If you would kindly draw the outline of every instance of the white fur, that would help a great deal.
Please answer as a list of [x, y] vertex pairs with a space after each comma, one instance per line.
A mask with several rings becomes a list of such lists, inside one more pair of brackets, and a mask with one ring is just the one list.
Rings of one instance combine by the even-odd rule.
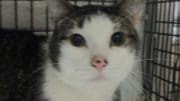
[[[61, 54], [59, 58], [60, 71], [58, 71], [49, 64], [45, 72], [45, 81], [43, 89], [44, 91], [44, 96], [48, 98], [51, 101], [112, 101], [113, 94], [119, 85], [122, 89], [126, 89], [129, 95], [129, 97], [133, 96], [134, 99], [139, 93], [139, 88], [134, 88], [131, 84], [127, 83], [128, 79], [137, 81], [136, 78], [130, 75], [132, 71], [136, 66], [136, 62], [135, 60], [136, 56], [134, 51], [129, 47], [123, 47], [125, 46], [117, 47], [109, 47], [111, 37], [114, 32], [115, 24], [105, 15], [101, 13], [98, 15], [91, 16], [91, 21], [86, 21], [83, 28], [76, 27], [70, 32], [74, 33], [78, 33], [82, 35], [86, 39], [87, 47], [83, 47], [79, 48], [72, 46], [69, 41], [64, 41], [60, 48]], [[105, 79], [96, 79], [99, 74], [90, 64], [91, 58], [96, 55], [100, 55], [106, 57], [108, 61], [108, 65], [103, 71], [103, 75]], [[129, 87], [132, 89], [129, 91], [125, 88]], [[137, 83], [135, 86], [139, 87], [141, 85]], [[122, 100], [125, 101], [132, 101], [136, 99], [131, 100]], [[134, 93], [130, 92], [134, 90]], [[126, 94], [125, 92], [121, 94]], [[128, 86], [125, 84], [129, 84]], [[124, 99], [126, 98], [121, 98]]]

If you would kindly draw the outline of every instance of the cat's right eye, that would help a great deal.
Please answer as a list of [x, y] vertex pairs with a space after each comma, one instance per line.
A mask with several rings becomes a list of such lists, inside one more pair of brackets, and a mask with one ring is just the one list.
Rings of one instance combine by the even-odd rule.
[[73, 46], [80, 47], [85, 46], [85, 41], [84, 37], [79, 34], [73, 34], [70, 38], [71, 43]]

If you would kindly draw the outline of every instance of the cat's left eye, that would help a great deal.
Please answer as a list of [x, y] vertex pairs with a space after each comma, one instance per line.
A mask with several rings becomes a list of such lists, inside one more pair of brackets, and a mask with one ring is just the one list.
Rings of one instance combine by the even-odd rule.
[[78, 47], [85, 46], [85, 41], [84, 37], [79, 34], [73, 34], [70, 38], [71, 44], [74, 46]]
[[111, 45], [118, 46], [122, 45], [124, 41], [124, 33], [122, 32], [116, 32], [112, 35], [111, 40]]

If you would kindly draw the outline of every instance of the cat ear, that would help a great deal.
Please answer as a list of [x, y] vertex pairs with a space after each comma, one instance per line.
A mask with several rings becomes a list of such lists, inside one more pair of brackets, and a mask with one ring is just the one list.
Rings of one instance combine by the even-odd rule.
[[131, 18], [133, 23], [138, 23], [141, 19], [142, 21], [143, 15], [144, 17], [145, 4], [145, 0], [118, 0], [118, 2], [116, 6], [118, 6], [119, 10], [119, 13], [121, 13], [121, 11], [125, 11], [124, 12], [129, 14]]
[[67, 1], [69, 0], [46, 0], [47, 5], [49, 9], [50, 15], [51, 18], [54, 23], [58, 23], [56, 22], [58, 21], [65, 17], [69, 12], [73, 10], [73, 5], [72, 5]]

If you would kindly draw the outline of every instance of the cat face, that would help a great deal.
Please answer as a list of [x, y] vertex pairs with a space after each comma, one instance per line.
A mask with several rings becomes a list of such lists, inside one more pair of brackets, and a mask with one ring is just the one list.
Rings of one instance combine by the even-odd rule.
[[120, 15], [116, 7], [87, 6], [79, 8], [75, 8], [75, 10], [70, 10], [71, 13], [63, 12], [66, 16], [60, 20], [60, 16], [55, 18], [55, 31], [50, 40], [50, 55], [52, 62], [53, 66], [58, 70], [57, 77], [72, 85], [97, 85], [106, 84], [117, 84], [129, 75], [136, 63], [135, 60], [138, 43], [138, 35], [137, 30], [134, 23], [127, 12], [122, 11]]

